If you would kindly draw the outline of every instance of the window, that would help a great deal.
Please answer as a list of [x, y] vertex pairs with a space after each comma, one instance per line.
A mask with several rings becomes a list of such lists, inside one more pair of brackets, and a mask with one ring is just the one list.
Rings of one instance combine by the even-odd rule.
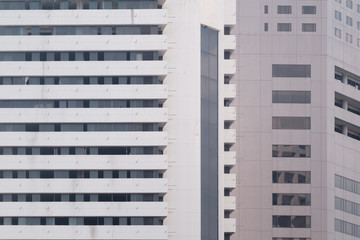
[[335, 11], [335, 19], [339, 20], [340, 22], [342, 19], [342, 13], [336, 10]]
[[279, 216], [275, 215], [274, 217], [273, 215], [273, 227], [276, 228], [311, 228], [311, 217], [309, 216]]
[[342, 38], [342, 31], [340, 29], [336, 28], [335, 29], [335, 36], [339, 38]]
[[311, 122], [311, 118], [309, 117], [273, 117], [272, 120], [272, 128], [275, 129], [310, 129]]
[[311, 65], [291, 64], [273, 64], [272, 67], [272, 77], [300, 77], [307, 78], [311, 77]]
[[289, 193], [273, 193], [273, 205], [294, 206], [310, 206], [311, 200], [311, 194]]
[[272, 102], [275, 103], [311, 103], [311, 92], [309, 91], [273, 91], [272, 94]]
[[302, 14], [316, 14], [316, 6], [302, 6]]
[[278, 23], [277, 26], [277, 31], [280, 32], [291, 32], [291, 23]]
[[335, 0], [336, 2], [341, 3], [342, 3], [342, 0]]
[[268, 23], [264, 23], [264, 31], [267, 32], [268, 30]]
[[346, 33], [346, 41], [349, 43], [353, 43], [353, 36], [350, 34]]
[[353, 1], [351, 0], [346, 0], [346, 6], [351, 9], [353, 8]]
[[273, 171], [272, 174], [272, 178], [273, 178], [272, 182], [275, 183], [280, 183], [299, 184], [310, 184], [311, 182], [311, 172], [309, 171]]
[[292, 12], [292, 7], [290, 6], [286, 6], [280, 5], [278, 6], [277, 7], [277, 13], [280, 14], [291, 14]]
[[268, 5], [265, 5], [264, 8], [264, 14], [268, 14]]
[[303, 23], [302, 26], [302, 32], [316, 32], [316, 24], [314, 23]]
[[360, 4], [358, 4], [357, 7], [357, 12], [360, 13]]
[[358, 225], [343, 221], [344, 220], [335, 219], [335, 231], [343, 233], [349, 235], [359, 238], [360, 238], [360, 225]]
[[360, 47], [360, 39], [357, 39], [357, 46]]
[[346, 24], [350, 26], [353, 26], [353, 19], [351, 17], [347, 16], [346, 17]]
[[292, 158], [307, 157], [311, 157], [311, 149], [310, 145], [273, 145], [272, 147], [273, 151], [272, 156], [275, 157], [287, 157]]

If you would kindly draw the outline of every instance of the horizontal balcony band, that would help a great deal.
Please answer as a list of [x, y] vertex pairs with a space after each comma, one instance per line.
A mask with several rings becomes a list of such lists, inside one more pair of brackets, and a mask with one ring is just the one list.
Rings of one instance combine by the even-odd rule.
[[168, 188], [167, 183], [167, 179], [30, 179], [25, 181], [24, 179], [0, 179], [0, 191], [7, 194], [14, 193], [80, 193], [150, 193], [166, 193]]
[[73, 62], [69, 61], [59, 62], [54, 61], [44, 62], [39, 61], [37, 62], [22, 62], [0, 62], [0, 76], [11, 76], [9, 77], [24, 76], [112, 76], [116, 75], [127, 76], [163, 76], [167, 74], [167, 62], [163, 61], [88, 61], [90, 62], [82, 61]]
[[123, 217], [127, 216], [136, 217], [167, 217], [167, 203], [163, 202], [118, 202], [114, 203], [108, 202], [1, 202], [0, 207], [2, 210], [0, 217], [84, 217], [88, 216], [97, 217], [109, 217], [116, 216]]
[[167, 109], [163, 108], [111, 108], [113, 109], [105, 108], [92, 108], [94, 109], [86, 108], [51, 109], [44, 108], [40, 109], [16, 109], [12, 108], [5, 111], [0, 111], [0, 123], [58, 123], [60, 118], [62, 123], [127, 123], [125, 122], [134, 123], [148, 123], [146, 122], [155, 123], [164, 123], [168, 121]]
[[54, 25], [59, 26], [84, 25], [84, 26], [95, 25], [166, 25], [168, 20], [167, 15], [167, 10], [161, 9], [127, 9], [123, 10], [67, 10], [46, 11], [42, 10], [12, 10], [2, 11], [0, 18], [0, 26], [15, 26], [20, 25], [20, 26], [43, 25], [45, 21], [48, 26]]
[[166, 132], [49, 132], [38, 132], [34, 133], [28, 132], [23, 132], [20, 134], [17, 132], [0, 132], [0, 146], [4, 147], [9, 146], [11, 147], [16, 146], [33, 146], [31, 147], [40, 146], [44, 147], [47, 146], [75, 146], [79, 147], [84, 146], [136, 146], [166, 146], [168, 141]]
[[153, 85], [45, 85], [4, 85], [0, 87], [0, 100], [24, 100], [39, 99], [43, 100], [48, 99], [54, 100], [65, 99], [77, 100], [86, 99], [93, 100], [97, 99], [101, 100], [120, 99], [167, 99], [168, 96], [167, 85], [157, 84]]
[[32, 52], [41, 51], [97, 51], [167, 51], [167, 37], [163, 35], [88, 35], [84, 36], [78, 35], [61, 36], [55, 35], [57, 36], [0, 36], [1, 41], [0, 50], [1, 52], [20, 51], [34, 51]]
[[36, 170], [40, 169], [45, 170], [166, 170], [168, 166], [168, 159], [167, 155], [0, 155], [1, 170]]
[[168, 240], [168, 233], [167, 226], [0, 226], [0, 232], [2, 232], [0, 239], [60, 239], [109, 239], [126, 240], [130, 239], [139, 240]]

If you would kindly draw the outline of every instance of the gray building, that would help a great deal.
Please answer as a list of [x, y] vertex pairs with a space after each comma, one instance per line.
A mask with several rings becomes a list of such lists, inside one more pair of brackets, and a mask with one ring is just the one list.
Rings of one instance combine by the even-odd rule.
[[237, 210], [231, 215], [237, 218], [236, 232], [230, 239], [272, 240], [324, 240], [355, 239], [360, 237], [360, 90], [360, 1], [354, 0], [293, 1], [289, 0], [274, 1], [268, 0], [255, 1], [251, 0], [237, 0], [237, 25], [233, 32], [237, 34], [237, 50], [230, 58], [237, 58], [237, 159], [236, 168], [231, 171], [237, 174], [237, 187], [230, 194], [237, 197]]

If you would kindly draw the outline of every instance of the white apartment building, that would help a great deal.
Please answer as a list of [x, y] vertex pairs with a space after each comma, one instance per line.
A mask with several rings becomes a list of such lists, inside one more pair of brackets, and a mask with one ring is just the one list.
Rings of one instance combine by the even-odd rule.
[[236, 109], [230, 106], [236, 95], [235, 85], [231, 79], [236, 71], [236, 61], [225, 57], [235, 50], [235, 36], [229, 35], [229, 31], [236, 23], [235, 0], [8, 0], [0, 0], [0, 239], [95, 239], [214, 240], [228, 238], [235, 230], [236, 220], [229, 215], [235, 210], [236, 198], [228, 194], [235, 186], [235, 174], [229, 173], [235, 165], [236, 153], [230, 148], [236, 141], [235, 121]]
[[263, 0], [259, 1], [237, 0], [237, 28], [232, 32], [237, 34], [237, 48], [236, 52], [237, 64], [237, 123], [238, 128], [237, 145], [237, 189], [231, 194], [237, 197], [237, 210], [232, 216], [237, 218], [236, 232], [231, 239], [274, 240], [347, 240], [360, 238], [360, 93], [360, 0], [295, 0]]

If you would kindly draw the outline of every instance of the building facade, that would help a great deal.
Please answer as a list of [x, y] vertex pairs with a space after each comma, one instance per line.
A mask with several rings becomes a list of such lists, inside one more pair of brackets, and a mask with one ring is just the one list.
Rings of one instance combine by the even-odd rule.
[[358, 188], [360, 180], [359, 150], [360, 64], [360, 2], [355, 0], [292, 1], [288, 0], [275, 1], [269, 0], [254, 1], [246, 0], [237, 0], [237, 27], [234, 31], [237, 35], [237, 124], [237, 187], [233, 194], [237, 197], [237, 211], [232, 215], [237, 217], [236, 233], [230, 239], [321, 240], [356, 239], [360, 237], [360, 216], [359, 211], [360, 197]]
[[158, 0], [0, 0], [0, 151], [0, 239], [173, 239], [204, 240], [228, 238], [235, 230], [235, 219], [229, 215], [235, 208], [235, 198], [228, 195], [235, 186], [235, 175], [229, 173], [235, 164], [235, 153], [231, 148], [235, 141], [235, 108], [229, 105], [236, 95], [234, 83], [229, 85], [237, 64], [227, 57], [235, 48], [235, 37], [224, 33], [236, 24], [235, 1], [203, 0], [164, 1]]

